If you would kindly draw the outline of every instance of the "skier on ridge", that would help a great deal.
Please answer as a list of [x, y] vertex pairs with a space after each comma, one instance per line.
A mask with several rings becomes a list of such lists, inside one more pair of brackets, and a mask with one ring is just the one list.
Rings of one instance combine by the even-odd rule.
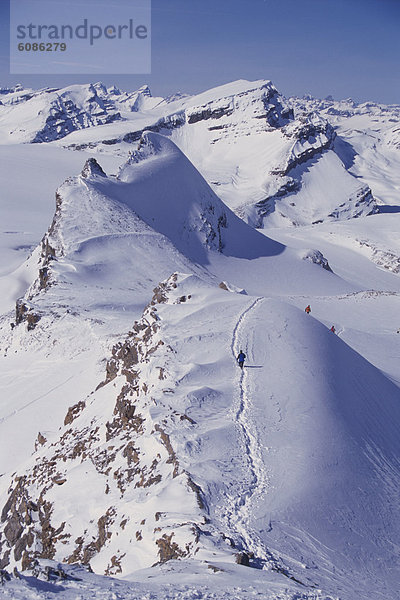
[[243, 369], [244, 361], [246, 357], [246, 356], [241, 349], [237, 358], [238, 363], [241, 369]]
[[309, 304], [305, 309], [305, 312], [308, 314], [310, 314], [311, 310], [311, 308]]
[[333, 324], [331, 328], [330, 329], [330, 330], [332, 333], [336, 333], [336, 330]]

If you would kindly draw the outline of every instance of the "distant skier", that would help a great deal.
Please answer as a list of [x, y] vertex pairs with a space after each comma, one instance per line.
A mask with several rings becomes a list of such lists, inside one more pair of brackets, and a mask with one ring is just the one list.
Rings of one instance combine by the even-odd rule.
[[246, 357], [246, 356], [241, 349], [240, 352], [237, 358], [238, 363], [240, 368], [243, 369], [244, 361]]
[[330, 330], [332, 333], [336, 333], [336, 330], [333, 324], [331, 328], [330, 329]]
[[309, 304], [305, 309], [305, 311], [308, 315], [311, 311], [311, 308]]

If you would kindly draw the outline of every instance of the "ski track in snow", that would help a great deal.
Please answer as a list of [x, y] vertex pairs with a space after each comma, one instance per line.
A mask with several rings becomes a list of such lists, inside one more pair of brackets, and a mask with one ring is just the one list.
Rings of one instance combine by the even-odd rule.
[[[238, 402], [234, 408], [235, 414], [235, 419], [243, 440], [244, 450], [243, 454], [247, 459], [250, 476], [250, 483], [244, 482], [245, 487], [240, 490], [237, 496], [228, 498], [228, 517], [229, 527], [240, 535], [244, 548], [253, 553], [256, 558], [265, 561], [272, 558], [255, 530], [250, 526], [251, 507], [268, 485], [268, 477], [264, 464], [257, 433], [257, 429], [253, 419], [254, 411], [249, 386], [249, 380], [252, 374], [244, 367], [240, 372]], [[266, 299], [260, 296], [240, 315], [232, 335], [231, 351], [235, 360], [238, 353], [242, 348], [248, 358], [253, 360], [253, 348], [250, 332], [244, 333], [246, 317], [251, 312], [256, 309], [257, 305]]]
[[[67, 379], [51, 389], [37, 397], [32, 400], [19, 408], [14, 410], [10, 413], [4, 417], [0, 418], [0, 424], [7, 420], [13, 416], [21, 412], [33, 404], [44, 398], [53, 392], [66, 384], [77, 375], [73, 374], [67, 378]], [[83, 373], [81, 371], [79, 374]]]

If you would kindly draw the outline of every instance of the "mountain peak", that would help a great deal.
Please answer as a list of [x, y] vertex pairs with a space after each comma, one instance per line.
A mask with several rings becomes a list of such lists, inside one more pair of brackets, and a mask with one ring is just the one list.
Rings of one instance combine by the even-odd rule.
[[146, 84], [142, 86], [137, 90], [140, 93], [149, 97], [153, 97], [152, 96], [149, 86]]
[[95, 158], [89, 158], [86, 162], [81, 172], [81, 177], [86, 178], [95, 176], [99, 176], [106, 177], [106, 174]]
[[208, 263], [207, 250], [221, 252], [228, 255], [246, 257], [264, 256], [280, 252], [283, 247], [264, 236], [243, 222], [222, 202], [192, 163], [171, 139], [154, 132], [145, 131], [140, 139], [138, 148], [120, 170], [118, 179], [126, 184], [125, 201], [146, 223], [170, 239], [175, 246], [186, 256], [202, 264]]

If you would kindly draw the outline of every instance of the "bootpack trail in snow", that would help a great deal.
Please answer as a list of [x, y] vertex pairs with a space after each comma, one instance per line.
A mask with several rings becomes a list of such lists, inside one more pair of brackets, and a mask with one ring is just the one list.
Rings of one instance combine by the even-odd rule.
[[[243, 455], [247, 462], [247, 471], [250, 475], [250, 480], [241, 482], [234, 494], [227, 498], [228, 504], [227, 514], [225, 516], [231, 531], [236, 531], [240, 538], [243, 549], [252, 554], [259, 566], [267, 563], [273, 566], [274, 570], [284, 571], [263, 543], [255, 529], [251, 527], [250, 521], [251, 509], [268, 487], [269, 479], [264, 463], [256, 427], [254, 421], [254, 414], [251, 395], [249, 391], [248, 379], [256, 377], [257, 370], [253, 373], [246, 368], [240, 369], [239, 382], [239, 390], [231, 412], [239, 431], [243, 446]], [[240, 315], [232, 334], [231, 350], [234, 360], [242, 348], [249, 360], [254, 361], [254, 349], [252, 343], [251, 331], [246, 331], [246, 320], [249, 314], [257, 309], [260, 304], [267, 300], [260, 296], [249, 305]]]
[[[233, 493], [226, 497], [227, 502], [226, 511], [222, 518], [227, 522], [230, 531], [235, 532], [239, 537], [242, 548], [252, 559], [252, 566], [258, 568], [266, 568], [282, 574], [289, 579], [303, 586], [303, 582], [290, 573], [290, 569], [266, 547], [258, 532], [251, 524], [251, 517], [254, 507], [261, 502], [270, 485], [270, 477], [263, 453], [267, 448], [262, 446], [255, 416], [256, 413], [251, 391], [252, 385], [258, 376], [259, 369], [263, 369], [264, 365], [257, 365], [257, 369], [252, 369], [255, 365], [248, 365], [240, 369], [239, 382], [239, 391], [230, 412], [240, 432], [243, 450], [242, 454], [248, 463], [246, 469], [251, 478], [239, 482]], [[231, 352], [235, 361], [240, 350], [244, 351], [250, 361], [256, 361], [254, 332], [248, 322], [263, 305], [268, 302], [268, 298], [258, 297], [241, 313], [232, 333]], [[278, 422], [281, 418], [279, 402], [275, 397], [274, 408]], [[270, 341], [270, 334], [266, 331], [266, 336]], [[273, 401], [274, 395], [270, 394], [269, 398]], [[271, 521], [267, 526], [271, 530]], [[269, 390], [265, 390], [267, 398]], [[315, 586], [309, 582], [310, 588]]]

